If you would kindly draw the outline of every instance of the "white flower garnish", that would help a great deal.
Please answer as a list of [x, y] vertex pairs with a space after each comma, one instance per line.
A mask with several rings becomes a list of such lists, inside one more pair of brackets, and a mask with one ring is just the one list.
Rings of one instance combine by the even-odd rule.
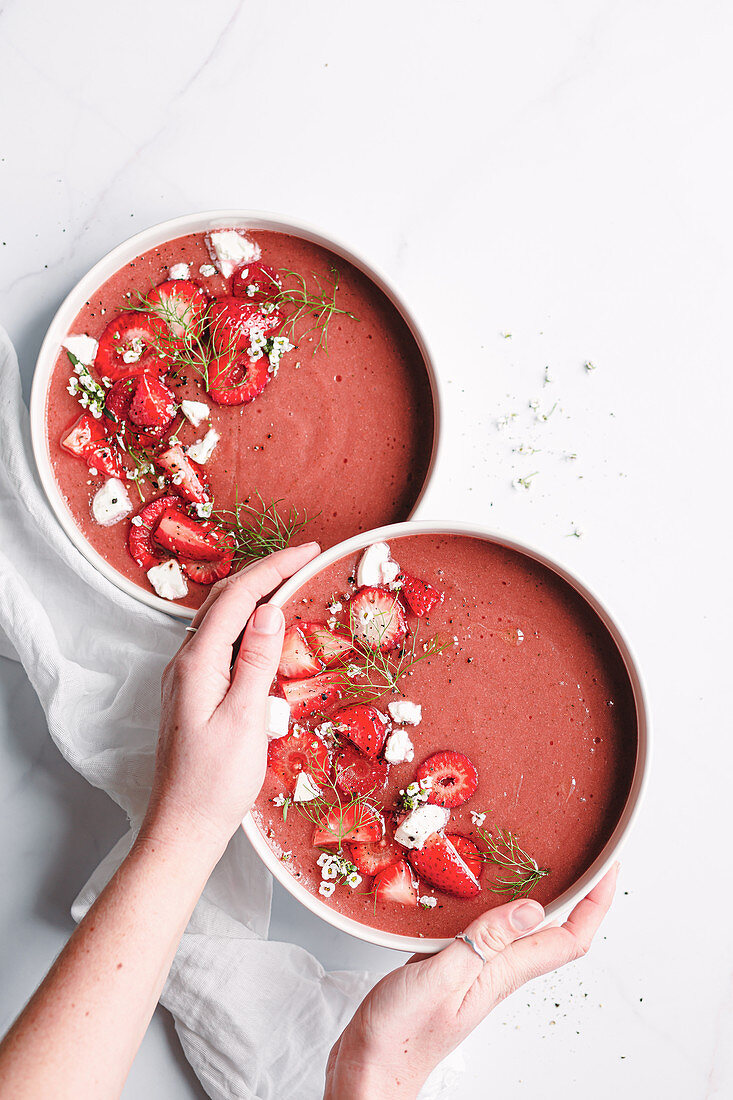
[[335, 888], [335, 883], [322, 881], [319, 886], [319, 892], [322, 896], [327, 898], [331, 896], [334, 892]]

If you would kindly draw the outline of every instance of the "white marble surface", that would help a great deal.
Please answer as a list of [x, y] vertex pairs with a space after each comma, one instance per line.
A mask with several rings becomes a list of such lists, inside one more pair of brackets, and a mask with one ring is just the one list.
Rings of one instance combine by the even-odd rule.
[[[183, 0], [112, 7], [75, 0], [42, 7], [10, 0], [0, 9], [0, 64], [5, 92], [0, 159], [3, 223], [0, 256], [1, 318], [17, 344], [28, 384], [43, 331], [64, 293], [99, 256], [137, 228], [187, 211], [224, 206], [270, 209], [305, 217], [349, 241], [395, 277], [424, 324], [445, 380], [447, 447], [421, 515], [477, 520], [536, 545], [567, 564], [602, 594], [634, 642], [648, 682], [657, 737], [653, 780], [644, 815], [624, 855], [620, 895], [595, 951], [580, 965], [517, 994], [466, 1043], [466, 1096], [528, 1097], [733, 1097], [733, 955], [729, 933], [732, 898], [728, 842], [732, 748], [730, 712], [730, 482], [732, 176], [730, 121], [733, 12], [727, 3], [641, 0], [439, 4], [432, 0], [350, 5], [333, 1], [199, 4]], [[0, 1025], [7, 1025], [69, 933], [69, 902], [123, 827], [117, 808], [69, 770], [46, 737], [42, 713], [17, 665], [0, 663], [0, 707]], [[160, 1012], [135, 1063], [126, 1098], [202, 1096]], [[278, 890], [272, 934], [304, 942], [330, 966], [389, 965], [393, 957], [327, 930]], [[528, 401], [537, 398], [553, 417], [531, 429]], [[512, 478], [536, 472], [528, 492], [512, 488]], [[511, 453], [523, 441], [541, 449], [528, 459]], [[517, 411], [511, 429], [500, 431], [496, 420]]]

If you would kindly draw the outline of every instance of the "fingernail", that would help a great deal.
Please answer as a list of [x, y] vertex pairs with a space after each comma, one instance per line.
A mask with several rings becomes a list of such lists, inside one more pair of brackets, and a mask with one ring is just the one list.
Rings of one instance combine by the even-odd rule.
[[283, 614], [280, 608], [270, 604], [263, 604], [258, 607], [255, 612], [252, 621], [253, 629], [258, 633], [265, 635], [276, 635], [284, 624]]
[[513, 927], [519, 931], [528, 931], [538, 925], [544, 917], [544, 909], [538, 902], [528, 901], [517, 906], [510, 914], [510, 921]]

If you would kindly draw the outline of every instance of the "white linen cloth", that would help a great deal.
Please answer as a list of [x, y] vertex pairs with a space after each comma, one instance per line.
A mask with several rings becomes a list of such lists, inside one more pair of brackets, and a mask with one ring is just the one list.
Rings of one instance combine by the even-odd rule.
[[[22, 400], [17, 360], [6, 333], [0, 327], [0, 654], [20, 660], [43, 706], [51, 736], [65, 759], [93, 785], [104, 790], [127, 812], [132, 828], [101, 864], [75, 902], [71, 913], [79, 920], [124, 857], [147, 804], [154, 757], [162, 669], [182, 641], [182, 623], [142, 606], [101, 577], [74, 547], [58, 523], [40, 487], [31, 450], [28, 416]], [[362, 998], [380, 975], [347, 971], [327, 973], [314, 957], [297, 945], [267, 941], [272, 887], [269, 875], [240, 830], [233, 839], [206, 888], [186, 930], [160, 1000], [171, 1012], [185, 1052], [206, 1092], [216, 1100], [321, 1100], [328, 1050]], [[452, 1096], [460, 1075], [461, 1056], [454, 1055], [435, 1071], [421, 1094], [425, 1099]]]

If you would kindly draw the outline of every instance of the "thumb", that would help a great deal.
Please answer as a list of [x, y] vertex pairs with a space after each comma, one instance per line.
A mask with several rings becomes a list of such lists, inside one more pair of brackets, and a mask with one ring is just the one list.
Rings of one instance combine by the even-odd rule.
[[265, 701], [277, 669], [281, 656], [284, 628], [284, 617], [280, 608], [267, 602], [257, 607], [250, 619], [244, 632], [237, 659], [234, 666], [231, 686], [227, 695], [227, 702], [238, 707], [247, 707], [253, 717], [261, 711], [262, 725], [264, 721]]

